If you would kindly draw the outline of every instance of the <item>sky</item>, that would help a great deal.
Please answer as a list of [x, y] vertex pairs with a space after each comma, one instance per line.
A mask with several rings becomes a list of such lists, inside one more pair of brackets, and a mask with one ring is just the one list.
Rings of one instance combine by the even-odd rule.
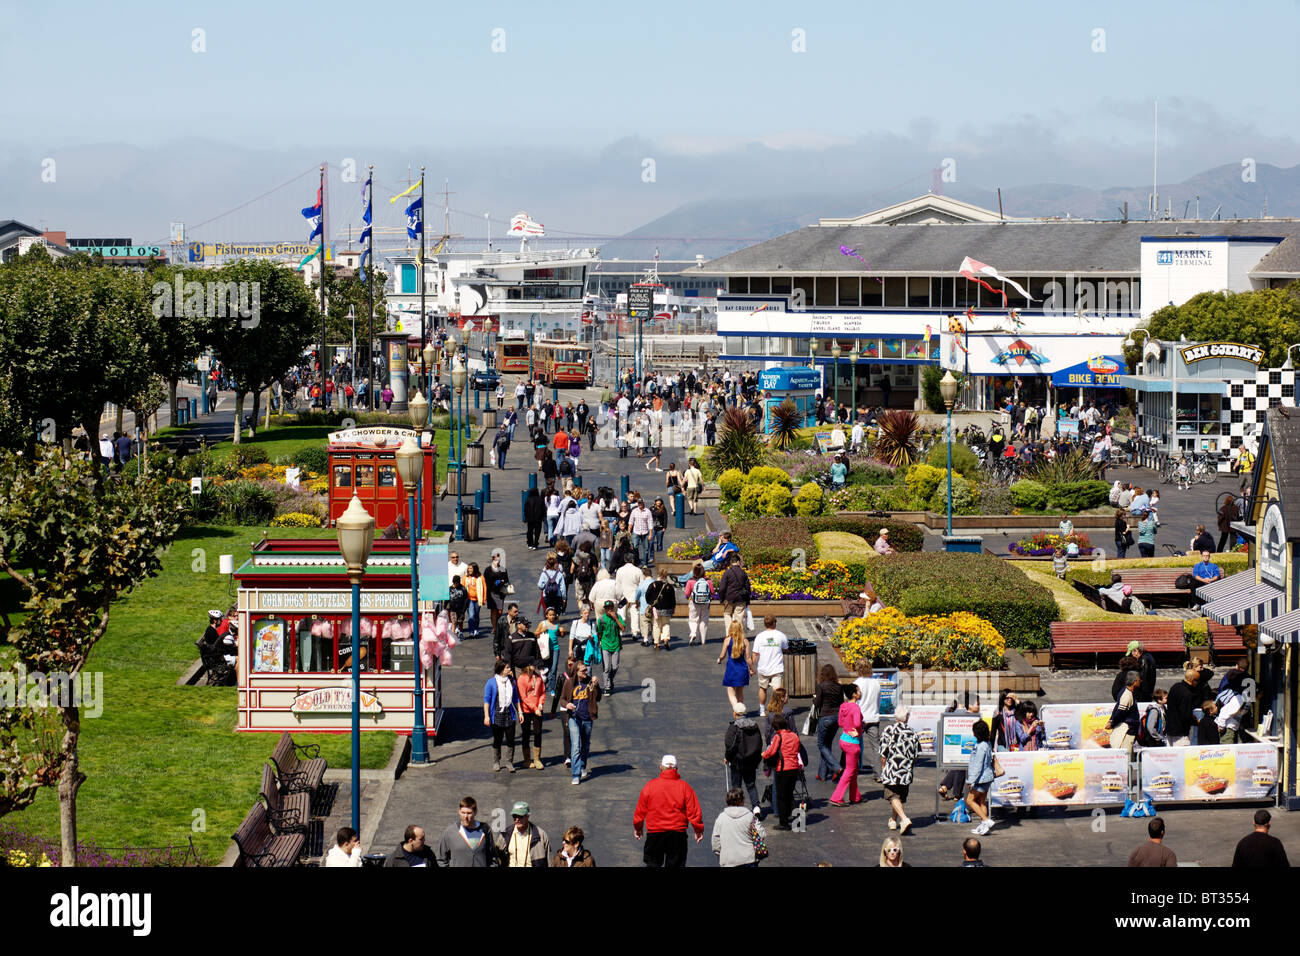
[[[377, 193], [405, 187], [408, 166], [426, 165], [430, 191], [451, 180], [454, 231], [482, 236], [484, 211], [499, 231], [514, 212], [526, 210], [555, 234], [618, 235], [689, 201], [842, 191], [845, 215], [925, 192], [937, 167], [983, 189], [1053, 183], [1099, 188], [1152, 182], [1153, 103], [1160, 102], [1160, 182], [1173, 182], [1247, 157], [1286, 168], [1300, 163], [1300, 67], [1294, 54], [1300, 8], [1295, 0], [1225, 4], [1212, 2], [912, 4], [730, 2], [410, 4], [196, 2], [46, 3], [0, 1], [0, 56], [10, 83], [0, 111], [0, 216], [78, 235], [119, 235], [157, 242], [178, 219], [209, 241], [296, 238], [296, 209], [313, 201], [317, 166], [329, 163], [331, 233], [357, 220], [359, 187], [344, 174], [348, 164], [376, 163]], [[383, 212], [386, 230], [401, 221], [397, 207]]]

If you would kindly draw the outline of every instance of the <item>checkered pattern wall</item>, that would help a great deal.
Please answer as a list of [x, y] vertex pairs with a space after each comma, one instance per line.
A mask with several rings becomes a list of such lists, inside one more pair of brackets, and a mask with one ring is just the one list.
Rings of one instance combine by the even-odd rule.
[[1260, 369], [1253, 380], [1234, 380], [1229, 382], [1229, 397], [1222, 414], [1224, 433], [1231, 436], [1231, 447], [1239, 447], [1243, 442], [1243, 438], [1251, 438], [1256, 441], [1262, 432], [1265, 412], [1268, 408], [1280, 405], [1295, 406], [1296, 370]]

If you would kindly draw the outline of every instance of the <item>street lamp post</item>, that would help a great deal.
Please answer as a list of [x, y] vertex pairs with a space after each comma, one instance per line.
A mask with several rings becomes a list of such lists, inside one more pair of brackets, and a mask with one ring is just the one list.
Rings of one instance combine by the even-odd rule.
[[947, 411], [947, 535], [952, 536], [952, 512], [953, 508], [952, 485], [952, 411], [958, 389], [958, 381], [952, 374], [951, 370], [947, 370], [939, 385], [940, 389]]
[[851, 417], [857, 415], [856, 394], [856, 367], [860, 357], [857, 340], [855, 340], [853, 349], [850, 351], [849, 358], [851, 367], [850, 404]]
[[838, 340], [834, 342], [831, 351], [833, 362], [833, 374], [835, 394], [836, 420], [839, 421], [839, 409], [840, 405], [839, 400], [838, 361], [842, 353]]
[[[464, 356], [462, 355], [459, 362], [454, 365], [451, 372], [451, 380], [453, 391], [453, 403], [460, 405], [465, 387], [467, 375]], [[458, 540], [463, 538], [462, 500], [464, 457], [462, 453], [459, 463], [457, 475], [457, 498], [455, 528], [455, 536]], [[463, 453], [463, 437], [462, 439], [462, 451]]]
[[354, 831], [360, 831], [360, 588], [374, 540], [375, 522], [355, 493], [349, 506], [336, 522], [338, 542], [351, 585], [351, 660], [352, 682], [351, 722], [351, 825]]
[[424, 452], [416, 440], [408, 436], [395, 454], [398, 471], [408, 498], [409, 519], [408, 530], [411, 577], [414, 689], [414, 721], [411, 743], [411, 763], [424, 765], [429, 759], [423, 702], [422, 671], [418, 649], [420, 628], [418, 600], [418, 574], [416, 521], [423, 522], [417, 510], [420, 505], [419, 487], [423, 473]]

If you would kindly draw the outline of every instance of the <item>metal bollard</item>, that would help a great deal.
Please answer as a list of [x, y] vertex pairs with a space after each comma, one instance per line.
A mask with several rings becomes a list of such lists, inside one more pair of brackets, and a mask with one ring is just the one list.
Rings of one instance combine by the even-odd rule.
[[625, 501], [629, 497], [630, 485], [630, 479], [628, 475], [624, 475], [620, 477], [620, 499]]
[[490, 474], [486, 471], [481, 474], [481, 488], [484, 501], [490, 503], [491, 499], [490, 482]]
[[526, 520], [526, 503], [528, 496], [528, 490], [524, 489], [521, 489], [521, 521]]
[[475, 410], [480, 410], [480, 399], [481, 393], [478, 389], [474, 389], [474, 406]]
[[680, 529], [684, 529], [685, 525], [685, 503], [683, 494], [679, 492], [674, 494], [675, 512], [675, 528]]
[[477, 490], [475, 493], [475, 505], [480, 517], [480, 521], [484, 519], [484, 496], [482, 490]]
[[528, 474], [528, 487], [530, 490], [538, 487], [537, 482], [537, 475], [535, 471]]
[[580, 488], [583, 487], [582, 482], [582, 478], [581, 474], [575, 474], [573, 481], [576, 488]]

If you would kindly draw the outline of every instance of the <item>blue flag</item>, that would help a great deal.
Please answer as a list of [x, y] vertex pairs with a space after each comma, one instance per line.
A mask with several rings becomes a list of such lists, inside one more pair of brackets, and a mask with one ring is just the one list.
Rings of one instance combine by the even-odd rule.
[[[365, 247], [372, 234], [372, 181], [369, 177], [363, 185], [363, 220], [365, 227], [360, 236], [359, 242]], [[363, 249], [360, 261], [360, 269], [363, 275], [363, 281], [369, 282], [365, 275], [366, 260], [369, 254], [369, 247]]]
[[318, 186], [317, 201], [315, 205], [301, 209], [302, 216], [307, 219], [312, 228], [308, 237], [309, 241], [321, 235], [323, 230], [323, 206], [320, 188]]
[[407, 229], [408, 237], [412, 239], [418, 238], [422, 233], [422, 208], [423, 198], [418, 198], [405, 208], [405, 212], [407, 219]]

